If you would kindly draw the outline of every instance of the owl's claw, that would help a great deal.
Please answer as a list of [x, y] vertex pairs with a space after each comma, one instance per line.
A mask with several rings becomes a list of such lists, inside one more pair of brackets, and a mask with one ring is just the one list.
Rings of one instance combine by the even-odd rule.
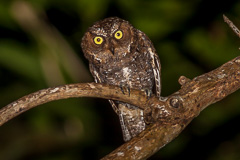
[[140, 89], [145, 92], [145, 96], [146, 94], [148, 101], [149, 99], [152, 95], [152, 90], [148, 89]]
[[122, 84], [121, 82], [120, 87], [120, 88], [123, 94], [125, 95], [126, 90], [127, 91], [129, 96], [130, 96], [130, 86], [125, 84]]

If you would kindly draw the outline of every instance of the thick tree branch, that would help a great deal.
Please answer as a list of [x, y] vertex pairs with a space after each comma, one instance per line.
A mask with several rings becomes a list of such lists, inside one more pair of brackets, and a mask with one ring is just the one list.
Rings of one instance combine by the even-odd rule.
[[146, 119], [149, 118], [152, 123], [149, 127], [138, 136], [127, 142], [102, 159], [145, 159], [155, 153], [162, 147], [174, 139], [191, 121], [195, 117], [205, 108], [209, 105], [218, 101], [240, 88], [240, 57], [237, 57], [218, 68], [210, 72], [197, 77], [192, 80], [190, 80], [184, 77], [180, 77], [179, 82], [182, 86], [180, 90], [167, 97], [159, 99], [153, 95], [149, 100], [145, 95], [144, 92], [132, 89], [130, 97], [128, 94], [124, 95], [118, 86], [111, 86], [103, 84], [89, 83], [64, 85], [64, 86], [50, 88], [38, 91], [23, 97], [16, 101], [6, 106], [0, 110], [0, 125], [4, 124], [4, 123], [27, 110], [39, 105], [45, 103], [55, 100], [77, 97], [95, 97], [109, 99], [118, 100], [133, 104], [145, 110]]
[[126, 102], [131, 103], [142, 108], [146, 107], [147, 98], [144, 93], [144, 92], [137, 90], [132, 89], [131, 91], [131, 95], [124, 95], [121, 90], [118, 86], [110, 86], [105, 84], [87, 83], [80, 83], [78, 84], [72, 84], [55, 87], [50, 88], [41, 90], [25, 96], [11, 103], [4, 107], [0, 110], [0, 126], [7, 122], [7, 121], [28, 110], [39, 105], [52, 101], [63, 99], [78, 97], [93, 97], [109, 99], [125, 101]]
[[208, 106], [222, 99], [233, 92], [240, 88], [240, 57], [237, 57], [218, 68], [210, 72], [197, 77], [190, 81], [190, 80], [182, 76], [179, 80], [182, 86], [180, 90], [171, 95], [166, 98], [165, 102], [153, 100], [150, 104], [152, 111], [152, 115], [156, 121], [152, 126], [148, 128], [144, 131], [138, 136], [134, 138], [130, 141], [121, 146], [111, 153], [102, 159], [145, 159], [149, 157], [159, 150], [163, 146], [170, 142], [179, 135], [184, 128], [190, 123], [193, 118], [199, 115], [200, 111], [204, 109]]

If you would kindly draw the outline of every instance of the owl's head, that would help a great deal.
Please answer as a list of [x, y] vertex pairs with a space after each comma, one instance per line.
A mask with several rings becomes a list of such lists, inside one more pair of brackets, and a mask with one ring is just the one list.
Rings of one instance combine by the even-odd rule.
[[136, 30], [129, 22], [119, 18], [115, 17], [111, 17], [105, 19], [101, 21], [96, 22], [91, 28], [90, 26], [82, 39], [82, 41], [81, 45], [85, 56], [91, 63], [98, 64], [102, 64], [110, 62], [115, 60], [116, 59], [121, 59], [125, 57], [129, 56], [131, 50], [134, 48], [136, 39]]

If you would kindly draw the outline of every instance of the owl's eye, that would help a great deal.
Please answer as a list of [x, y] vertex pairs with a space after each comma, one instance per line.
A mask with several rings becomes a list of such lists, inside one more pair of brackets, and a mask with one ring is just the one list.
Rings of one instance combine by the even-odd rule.
[[115, 35], [114, 35], [116, 39], [121, 39], [123, 36], [123, 32], [120, 30], [119, 29], [116, 33], [115, 31]]
[[102, 44], [103, 40], [103, 38], [99, 36], [96, 36], [94, 39], [94, 43], [98, 45]]

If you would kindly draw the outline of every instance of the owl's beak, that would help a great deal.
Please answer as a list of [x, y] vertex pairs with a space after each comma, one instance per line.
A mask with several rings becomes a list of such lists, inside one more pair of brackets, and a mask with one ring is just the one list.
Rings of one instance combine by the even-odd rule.
[[115, 50], [117, 46], [117, 42], [113, 39], [110, 39], [110, 43], [108, 44], [110, 44], [109, 49], [112, 53], [114, 56], [115, 54]]
[[110, 50], [113, 55], [114, 55], [114, 51], [115, 53], [114, 48], [113, 46], [109, 48], [111, 49]]

